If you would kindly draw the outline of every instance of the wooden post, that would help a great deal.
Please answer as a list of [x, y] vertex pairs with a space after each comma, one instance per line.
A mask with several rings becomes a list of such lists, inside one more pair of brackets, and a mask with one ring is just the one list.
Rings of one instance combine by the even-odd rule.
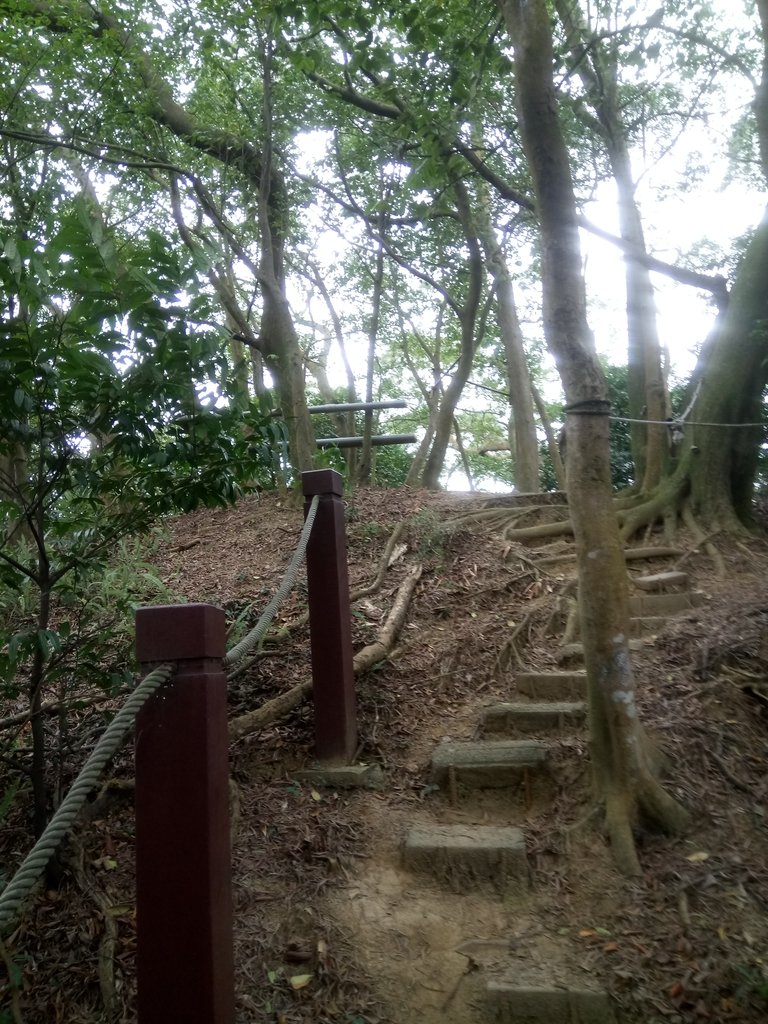
[[351, 763], [357, 747], [357, 724], [353, 664], [344, 510], [342, 499], [344, 479], [332, 469], [303, 472], [302, 480], [306, 514], [313, 496], [320, 495], [319, 504], [307, 548], [307, 569], [315, 724], [316, 756], [319, 762], [329, 765]]
[[176, 662], [177, 670], [172, 679], [149, 699], [137, 718], [135, 747], [136, 765], [136, 807], [138, 1024], [234, 1024], [233, 925], [229, 828], [229, 783], [226, 681], [221, 662], [225, 651], [225, 617], [222, 610], [206, 604], [140, 608], [136, 616], [137, 657], [146, 669], [162, 662]]

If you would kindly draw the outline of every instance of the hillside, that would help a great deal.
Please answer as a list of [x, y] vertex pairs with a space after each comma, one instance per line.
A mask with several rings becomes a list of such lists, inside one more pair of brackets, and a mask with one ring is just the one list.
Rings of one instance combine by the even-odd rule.
[[[622, 1024], [764, 1021], [768, 1007], [768, 825], [765, 820], [768, 731], [768, 549], [762, 540], [719, 544], [728, 575], [718, 578], [711, 559], [682, 535], [677, 554], [628, 564], [632, 577], [682, 568], [697, 600], [673, 615], [646, 615], [635, 658], [643, 719], [669, 758], [668, 787], [694, 814], [695, 826], [683, 838], [642, 837], [643, 879], [627, 881], [617, 875], [591, 809], [585, 728], [562, 717], [553, 735], [536, 730], [525, 738], [546, 748], [546, 770], [511, 786], [475, 788], [455, 771], [444, 786], [430, 764], [434, 750], [489, 733], [488, 707], [521, 698], [523, 674], [572, 671], [562, 657], [573, 587], [568, 538], [530, 547], [504, 539], [508, 524], [550, 521], [561, 513], [558, 496], [544, 496], [529, 509], [511, 498], [363, 489], [346, 503], [351, 589], [375, 579], [387, 540], [397, 525], [406, 524], [380, 588], [353, 607], [354, 649], [372, 643], [410, 566], [424, 568], [391, 658], [358, 679], [361, 760], [382, 765], [386, 782], [380, 790], [332, 790], [296, 783], [296, 771], [313, 764], [311, 702], [231, 746], [238, 1022], [420, 1024], [559, 1019], [556, 1002], [543, 1017], [505, 1003], [504, 986], [608, 993], [610, 1010]], [[129, 750], [64, 851], [70, 868], [58, 892], [37, 892], [2, 954], [21, 971], [14, 1002], [7, 991], [0, 1019], [28, 1024], [133, 1021], [135, 920], [133, 912], [131, 762]], [[156, 559], [156, 573], [180, 598], [223, 605], [237, 635], [255, 621], [279, 582], [301, 528], [301, 512], [272, 492], [223, 510], [202, 510], [173, 520]], [[410, 828], [516, 826], [523, 830], [527, 869], [483, 878], [445, 864], [437, 876], [403, 864], [403, 838]], [[310, 677], [307, 627], [291, 628], [306, 606], [302, 581], [275, 620], [285, 634], [230, 686], [231, 716], [239, 716]], [[11, 820], [1, 837], [3, 864], [17, 864], [28, 842], [23, 822]], [[601, 1005], [577, 1018], [585, 1024], [603, 1019]], [[97, 719], [83, 716], [79, 728], [96, 736]]]

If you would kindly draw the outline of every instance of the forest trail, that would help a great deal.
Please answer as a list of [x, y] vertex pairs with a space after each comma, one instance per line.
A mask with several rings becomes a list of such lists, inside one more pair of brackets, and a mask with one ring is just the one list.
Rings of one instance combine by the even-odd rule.
[[[233, 856], [238, 1024], [479, 1024], [530, 1021], [637, 1024], [763, 1024], [768, 999], [768, 827], [765, 819], [768, 680], [768, 550], [763, 540], [721, 546], [729, 577], [717, 579], [710, 559], [683, 535], [676, 554], [629, 560], [636, 628], [634, 661], [642, 720], [671, 760], [667, 786], [696, 815], [691, 832], [677, 839], [646, 835], [640, 848], [643, 878], [628, 881], [618, 876], [592, 813], [590, 778], [573, 598], [572, 541], [565, 536], [519, 544], [505, 536], [509, 524], [550, 523], [563, 515], [562, 497], [542, 494], [526, 509], [512, 497], [365, 489], [346, 500], [349, 571], [352, 590], [370, 585], [395, 527], [403, 532], [376, 591], [352, 604], [354, 650], [370, 645], [415, 563], [423, 570], [394, 651], [357, 680], [361, 762], [381, 765], [386, 783], [376, 790], [325, 789], [299, 779], [314, 760], [311, 701], [231, 746]], [[64, 851], [66, 864], [78, 864], [58, 892], [37, 892], [5, 949], [20, 968], [23, 1024], [133, 1022], [135, 1018], [132, 756], [129, 748]], [[226, 509], [202, 510], [175, 519], [146, 555], [154, 573], [177, 598], [224, 606], [234, 641], [252, 625], [276, 588], [301, 530], [301, 510], [271, 492]], [[275, 620], [276, 633], [254, 665], [229, 685], [232, 718], [258, 707], [309, 677], [305, 587], [301, 582]], [[99, 950], [113, 941], [113, 994], [119, 1013], [106, 1017], [98, 981]], [[26, 822], [10, 818], [0, 838], [5, 863], [16, 862], [26, 839]], [[86, 708], [75, 725], [86, 739], [102, 730], [101, 712]], [[642, 579], [672, 570], [689, 575], [658, 588]], [[478, 768], [473, 752], [491, 750]]]
[[[549, 654], [558, 667], [539, 670], [537, 651], [526, 652], [533, 664], [516, 653], [517, 668], [505, 674], [505, 701], [470, 702], [463, 712], [463, 728], [472, 738], [437, 742], [431, 757], [428, 785], [431, 791], [419, 812], [384, 819], [374, 812], [368, 826], [374, 834], [374, 850], [362, 871], [330, 901], [334, 915], [353, 933], [367, 969], [386, 984], [391, 1005], [401, 1007], [401, 1019], [433, 1024], [482, 1024], [507, 1021], [522, 1024], [617, 1024], [614, 1004], [589, 965], [573, 955], [572, 942], [542, 928], [537, 920], [533, 872], [526, 850], [526, 824], [554, 799], [564, 781], [561, 775], [578, 773], [584, 756], [587, 704], [575, 599], [551, 597], [549, 613]], [[707, 595], [690, 589], [689, 574], [677, 570], [665, 549], [651, 547], [629, 553], [633, 647], [640, 652], [671, 617], [702, 605]], [[565, 546], [558, 561], [572, 568], [574, 554]], [[652, 573], [636, 571], [649, 563], [655, 567]], [[526, 555], [536, 565], [534, 547]], [[560, 593], [574, 593], [566, 584]]]

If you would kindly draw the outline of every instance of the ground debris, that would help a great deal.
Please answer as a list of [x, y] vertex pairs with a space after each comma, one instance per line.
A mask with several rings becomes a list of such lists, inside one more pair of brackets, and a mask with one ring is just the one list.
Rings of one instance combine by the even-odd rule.
[[[238, 1022], [401, 1024], [419, 1017], [393, 1006], [393, 980], [410, 968], [398, 946], [391, 891], [366, 885], [374, 867], [395, 886], [398, 829], [415, 810], [427, 815], [437, 798], [429, 779], [429, 759], [438, 742], [474, 738], [480, 710], [492, 700], [508, 700], [515, 668], [498, 671], [499, 657], [515, 629], [527, 663], [553, 667], [555, 643], [547, 631], [556, 597], [569, 585], [568, 544], [558, 540], [539, 567], [535, 550], [466, 521], [449, 530], [445, 522], [482, 505], [486, 498], [365, 488], [347, 502], [350, 585], [362, 591], [376, 579], [388, 540], [399, 525], [398, 558], [389, 560], [372, 604], [352, 615], [355, 651], [375, 642], [381, 623], [370, 609], [388, 609], [415, 561], [423, 566], [397, 644], [397, 654], [357, 681], [362, 761], [383, 763], [390, 784], [382, 793], [323, 791], [295, 781], [296, 772], [312, 763], [312, 711], [306, 703], [233, 748], [232, 769], [240, 801], [234, 849]], [[460, 993], [504, 956], [532, 977], [544, 964], [550, 977], [575, 973], [609, 989], [624, 1024], [759, 1024], [768, 1011], [768, 825], [765, 819], [768, 674], [768, 609], [765, 548], [755, 543], [748, 554], [720, 545], [731, 575], [725, 582], [712, 578], [704, 555], [691, 555], [685, 569], [709, 600], [668, 623], [635, 661], [641, 716], [670, 762], [670, 791], [695, 813], [696, 827], [682, 839], [648, 836], [639, 852], [645, 875], [634, 882], [617, 877], [592, 813], [586, 738], [564, 738], [552, 753], [554, 798], [529, 808], [524, 831], [533, 884], [525, 902], [497, 910], [490, 926], [487, 898], [429, 890], [430, 907], [440, 906], [466, 929], [454, 945], [451, 983], [423, 978], [424, 997], [445, 1005], [446, 1022]], [[104, 913], [110, 913], [115, 1021], [135, 1021], [135, 925], [132, 854], [134, 827], [130, 790], [116, 787], [80, 825], [70, 847], [99, 888], [98, 906], [72, 873], [57, 892], [37, 891], [2, 953], [13, 984], [0, 999], [0, 1021], [15, 997], [25, 1024], [105, 1024], [99, 980], [99, 951], [104, 949]], [[232, 509], [200, 510], [172, 521], [157, 573], [184, 598], [223, 605], [236, 628], [252, 626], [280, 580], [301, 529], [302, 513], [279, 495], [265, 493]], [[260, 658], [230, 685], [232, 717], [243, 714], [309, 678], [308, 631], [301, 623], [282, 640], [268, 640]], [[0, 859], [10, 874], [29, 844], [26, 820], [10, 813], [0, 834]], [[365, 956], [341, 905], [374, 912], [373, 926], [388, 937], [374, 959]], [[275, 625], [300, 621], [307, 597], [301, 579]], [[429, 926], [417, 896], [412, 897], [410, 927]], [[117, 760], [116, 778], [132, 777], [130, 750]], [[456, 811], [457, 819], [482, 820], [484, 804]], [[496, 498], [485, 508], [506, 507]]]

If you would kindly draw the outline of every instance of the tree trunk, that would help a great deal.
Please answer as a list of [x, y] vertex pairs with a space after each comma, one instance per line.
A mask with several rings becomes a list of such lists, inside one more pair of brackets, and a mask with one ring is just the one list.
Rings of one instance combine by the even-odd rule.
[[[380, 313], [384, 274], [384, 254], [383, 247], [379, 241], [376, 245], [376, 258], [374, 274], [371, 311], [368, 328], [368, 343], [365, 402], [372, 403], [374, 399], [374, 379], [376, 347], [380, 322]], [[363, 442], [358, 471], [358, 483], [365, 485], [370, 483], [372, 470], [372, 441], [374, 414], [373, 410], [366, 410], [364, 415]]]
[[[693, 398], [677, 467], [646, 501], [627, 514], [622, 530], [625, 539], [663, 513], [669, 518], [688, 501], [695, 516], [710, 529], [740, 532], [751, 523], [755, 479], [765, 431], [763, 425], [763, 399], [768, 381], [768, 296], [765, 283], [768, 272], [768, 211], [767, 207], [741, 262], [731, 294], [701, 352], [692, 380]], [[754, 106], [763, 175], [768, 179], [768, 0], [757, 0], [763, 39], [763, 66]]]
[[287, 198], [281, 177], [273, 169], [272, 75], [273, 42], [270, 28], [264, 43], [263, 62], [263, 92], [262, 113], [264, 137], [258, 206], [261, 242], [260, 280], [262, 295], [261, 339], [268, 368], [276, 378], [280, 395], [282, 415], [288, 429], [292, 468], [298, 477], [299, 472], [313, 469], [316, 448], [311, 419], [306, 402], [304, 358], [286, 294], [284, 248], [288, 219]]
[[[727, 526], [733, 513], [742, 524], [751, 522], [754, 485], [761, 443], [766, 435], [763, 423], [763, 397], [768, 381], [768, 289], [765, 282], [768, 269], [768, 214], [768, 209], [748, 247], [732, 291], [729, 307], [715, 328], [700, 357], [701, 389], [692, 414], [693, 422], [703, 424], [691, 427], [689, 454], [692, 503], [695, 511], [706, 516], [711, 523]], [[737, 424], [733, 427], [703, 425], [708, 424]]]
[[[355, 378], [347, 353], [342, 323], [321, 273], [316, 264], [309, 262], [308, 266], [311, 272], [308, 276], [321, 295], [324, 301], [333, 326], [333, 333], [344, 368], [347, 382], [346, 389], [346, 401], [352, 403], [358, 401]], [[343, 449], [346, 466], [347, 479], [351, 481], [355, 477], [359, 460], [357, 448]], [[355, 415], [353, 411], [339, 417], [344, 422], [344, 436], [352, 436], [355, 431]]]
[[567, 486], [564, 466], [557, 437], [556, 437], [546, 408], [542, 398], [536, 386], [531, 382], [532, 395], [546, 439], [547, 446], [554, 471], [555, 479], [559, 489], [565, 491]]
[[452, 304], [460, 324], [461, 340], [460, 355], [451, 379], [444, 389], [436, 417], [434, 438], [422, 473], [422, 483], [425, 488], [437, 489], [452, 431], [456, 408], [472, 369], [478, 340], [475, 328], [480, 300], [483, 276], [482, 254], [470, 208], [469, 198], [463, 182], [459, 178], [453, 185], [458, 210], [469, 252], [467, 293], [464, 303], [460, 306]]
[[[271, 79], [272, 43], [268, 33], [263, 56], [264, 96], [263, 110], [264, 152], [259, 151], [246, 137], [215, 125], [202, 123], [174, 98], [171, 86], [156, 70], [152, 57], [140, 49], [135, 38], [117, 17], [73, 0], [68, 6], [72, 24], [92, 22], [99, 32], [108, 31], [121, 43], [124, 60], [130, 62], [145, 93], [145, 108], [149, 117], [192, 148], [240, 173], [248, 187], [258, 189], [261, 238], [260, 284], [263, 300], [261, 339], [267, 368], [275, 379], [288, 429], [291, 461], [295, 472], [312, 467], [315, 444], [304, 392], [304, 372], [303, 357], [286, 296], [282, 252], [288, 220], [287, 198], [283, 181], [272, 162], [272, 142]], [[42, 0], [37, 0], [35, 7], [38, 14], [46, 18], [52, 31], [69, 31], [64, 12]]]
[[617, 866], [628, 875], [641, 873], [632, 833], [642, 813], [651, 821], [673, 831], [685, 825], [688, 815], [662, 790], [653, 773], [648, 744], [637, 716], [634, 679], [629, 652], [629, 616], [625, 564], [612, 502], [607, 391], [587, 321], [576, 208], [567, 151], [559, 121], [552, 72], [554, 60], [546, 0], [498, 0], [513, 44], [521, 133], [537, 200], [540, 224], [545, 337], [558, 365], [568, 405], [567, 483], [579, 572], [579, 599], [590, 708], [590, 742], [598, 794], [605, 804], [606, 824]]
[[653, 285], [647, 263], [637, 259], [636, 254], [647, 256], [642, 220], [636, 201], [629, 146], [618, 100], [618, 75], [615, 58], [588, 27], [577, 0], [556, 0], [556, 8], [568, 36], [568, 44], [573, 51], [578, 73], [597, 115], [597, 120], [592, 122], [602, 135], [617, 188], [621, 239], [635, 256], [625, 256], [626, 306], [627, 320], [629, 416], [656, 422], [647, 424], [631, 423], [630, 429], [636, 484], [643, 492], [649, 492], [659, 483], [664, 469], [667, 452], [666, 428], [663, 422], [668, 416], [668, 403], [663, 373]]
[[513, 462], [514, 482], [516, 490], [529, 493], [539, 491], [539, 454], [531, 383], [517, 309], [512, 279], [502, 249], [497, 240], [492, 218], [487, 184], [479, 178], [476, 185], [479, 195], [476, 217], [478, 234], [484, 253], [487, 268], [495, 285], [498, 325], [504, 354], [511, 411], [509, 438]]

